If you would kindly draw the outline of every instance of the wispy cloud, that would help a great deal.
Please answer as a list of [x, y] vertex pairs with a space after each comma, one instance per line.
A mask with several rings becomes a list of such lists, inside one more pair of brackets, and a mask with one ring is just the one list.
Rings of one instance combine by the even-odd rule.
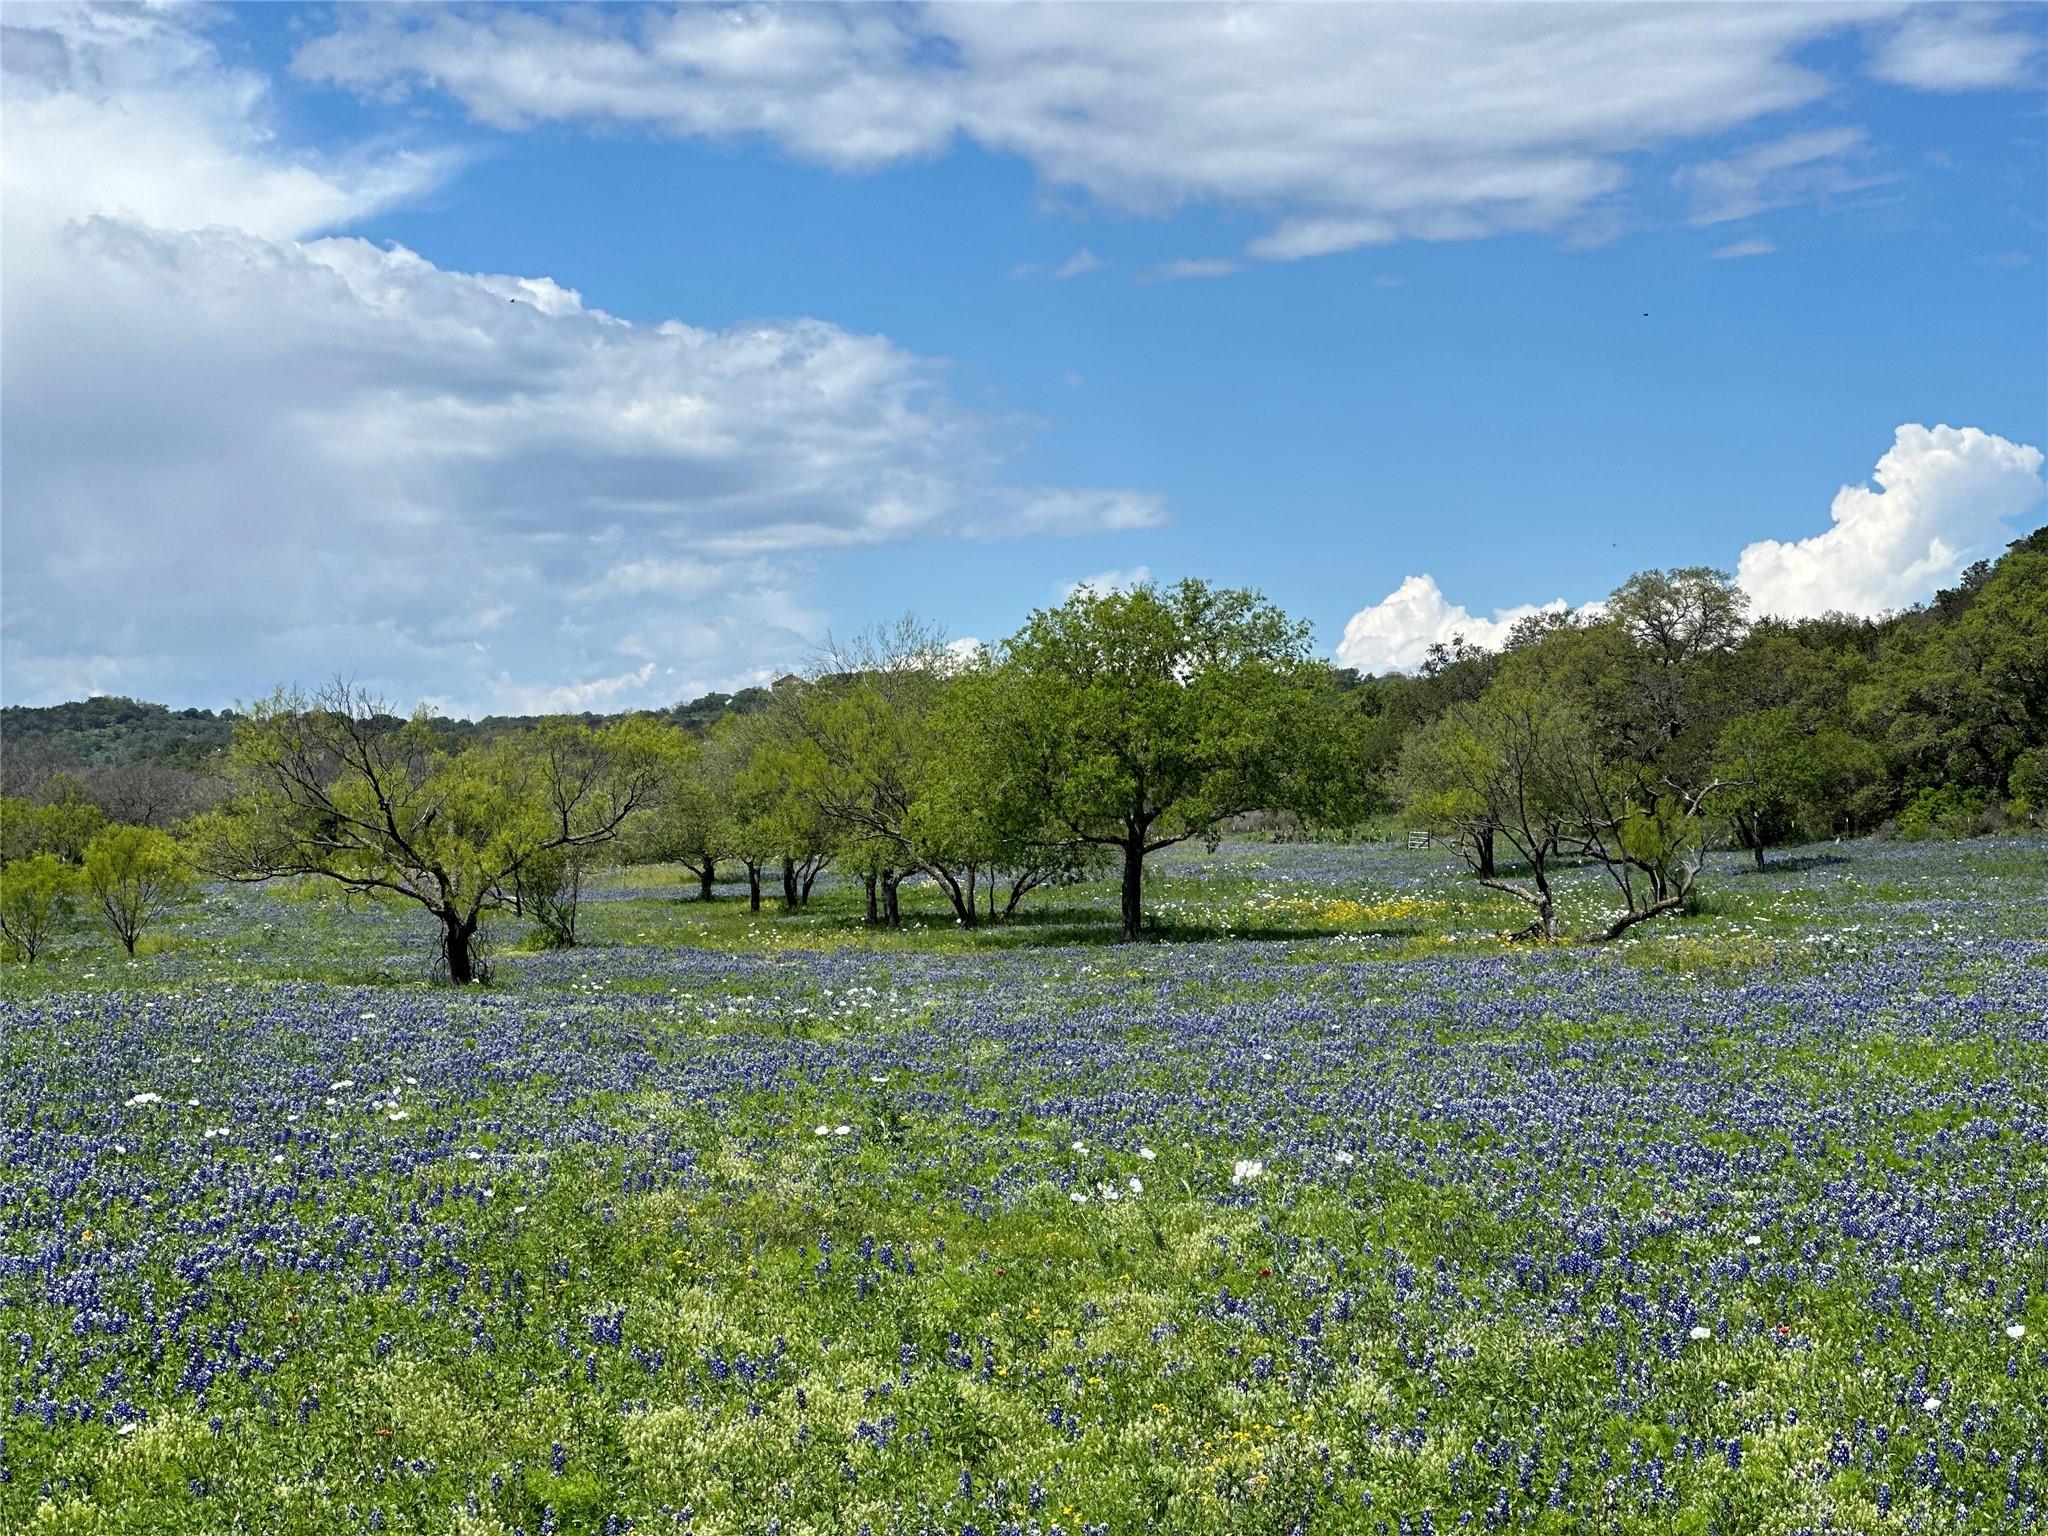
[[1073, 580], [1055, 583], [1053, 591], [1062, 602], [1084, 589], [1100, 594], [1128, 592], [1151, 581], [1152, 573], [1148, 566], [1140, 565], [1126, 570], [1107, 570]]
[[2038, 24], [2038, 7], [2016, 8], [2011, 14], [2022, 19], [2014, 26], [2001, 25], [2008, 13], [1989, 6], [1964, 6], [1950, 10], [1912, 14], [1878, 46], [1871, 68], [1881, 79], [1923, 90], [1953, 91], [2021, 87], [2038, 83], [2037, 58], [2045, 45]]
[[1719, 247], [1711, 253], [1715, 260], [1739, 259], [1773, 254], [1779, 249], [1771, 239], [1760, 237], [1751, 237]]
[[1830, 197], [1882, 183], [1886, 177], [1860, 172], [1854, 167], [1867, 148], [1867, 136], [1861, 128], [1841, 127], [1793, 134], [1752, 146], [1737, 155], [1684, 168], [1677, 175], [1678, 184], [1692, 197], [1691, 223], [1706, 226], [1743, 219], [1770, 209]]
[[1226, 258], [1183, 258], [1164, 263], [1153, 269], [1152, 276], [1157, 279], [1169, 281], [1223, 277], [1240, 270], [1240, 262]]
[[[298, 73], [382, 100], [420, 90], [453, 96], [478, 120], [509, 130], [542, 123], [643, 124], [681, 137], [767, 137], [798, 158], [853, 172], [944, 153], [962, 139], [1030, 162], [1044, 187], [1127, 213], [1159, 216], [1196, 203], [1258, 211], [1274, 221], [1246, 250], [1250, 260], [1296, 260], [1401, 239], [1463, 240], [1530, 230], [1593, 239], [1616, 228], [1609, 203], [1626, 192], [1634, 156], [1710, 142], [1823, 99], [1832, 86], [1811, 44], [1891, 21], [1857, 6], [1326, 6], [931, 6], [576, 9], [347, 8], [296, 56]], [[1885, 37], [1876, 68], [1905, 83], [1943, 89], [2011, 83], [2025, 40], [1990, 26], [1913, 15]], [[1711, 206], [1768, 205], [1768, 195], [1706, 187]]]
[[1100, 269], [1105, 264], [1086, 247], [1078, 250], [1053, 272], [1053, 277], [1063, 280], [1077, 277]]

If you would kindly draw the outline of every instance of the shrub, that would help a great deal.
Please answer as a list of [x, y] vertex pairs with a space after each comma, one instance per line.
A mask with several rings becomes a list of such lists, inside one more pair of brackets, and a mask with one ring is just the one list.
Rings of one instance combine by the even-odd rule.
[[13, 861], [0, 868], [0, 932], [11, 955], [32, 963], [56, 935], [69, 925], [75, 915], [77, 873], [54, 853], [44, 852]]
[[1988, 797], [1980, 790], [1945, 786], [1923, 789], [1913, 796], [1898, 816], [1898, 833], [1903, 838], [1916, 841], [1936, 837], [1966, 837], [1980, 830], [1992, 808]]

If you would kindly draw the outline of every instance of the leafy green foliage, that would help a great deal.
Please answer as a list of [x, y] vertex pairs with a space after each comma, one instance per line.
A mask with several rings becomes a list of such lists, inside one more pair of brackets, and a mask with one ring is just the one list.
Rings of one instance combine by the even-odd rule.
[[596, 849], [619, 839], [635, 816], [651, 810], [671, 776], [679, 742], [671, 728], [633, 716], [596, 729], [561, 719], [528, 734], [449, 751], [441, 749], [425, 715], [397, 724], [371, 698], [339, 684], [316, 699], [282, 690], [241, 719], [228, 763], [232, 797], [223, 809], [206, 817], [195, 832], [208, 868], [226, 879], [256, 880], [315, 875], [353, 891], [378, 892], [419, 904], [437, 919], [449, 978], [460, 984], [476, 979], [475, 935], [484, 912], [511, 905], [526, 865], [545, 854]]
[[1254, 810], [1284, 808], [1312, 814], [1325, 808], [1344, 785], [1334, 688], [1328, 670], [1308, 657], [1308, 630], [1255, 593], [1188, 580], [1164, 590], [1147, 584], [1127, 593], [1080, 589], [1061, 607], [1038, 611], [999, 653], [1009, 684], [987, 695], [994, 732], [1010, 745], [1022, 776], [1019, 789], [1041, 803], [1052, 823], [1077, 842], [1115, 850], [1123, 862], [1126, 936], [1141, 932], [1144, 856], [1190, 837], [1212, 835], [1228, 818]]
[[195, 892], [192, 866], [184, 849], [168, 834], [157, 829], [135, 826], [116, 826], [100, 832], [85, 849], [82, 874], [84, 885], [109, 928], [132, 957], [143, 930], [175, 907], [191, 899]]
[[43, 852], [0, 865], [0, 934], [12, 955], [30, 963], [70, 924], [76, 912], [79, 872], [50, 852]]
[[64, 787], [58, 791], [62, 797], [42, 804], [22, 797], [0, 797], [0, 856], [11, 861], [47, 852], [74, 866], [82, 863], [87, 845], [109, 822], [102, 810]]

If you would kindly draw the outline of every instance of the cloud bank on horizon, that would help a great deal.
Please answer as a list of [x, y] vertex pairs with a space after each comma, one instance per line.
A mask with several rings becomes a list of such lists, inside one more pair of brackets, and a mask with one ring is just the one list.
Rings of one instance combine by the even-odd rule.
[[[1829, 529], [1798, 541], [1761, 540], [1741, 550], [1734, 575], [1759, 614], [1797, 620], [1835, 613], [1869, 617], [1911, 606], [1930, 597], [1974, 560], [1992, 555], [2019, 532], [2015, 522], [2043, 500], [2042, 450], [1972, 428], [1904, 424], [1874, 470], [1876, 487], [1844, 485], [1833, 499]], [[1500, 610], [1487, 619], [1447, 600], [1431, 575], [1410, 575], [1390, 595], [1352, 615], [1336, 653], [1340, 663], [1364, 672], [1411, 671], [1426, 658], [1430, 646], [1459, 637], [1482, 648], [1497, 648], [1524, 616], [1574, 607], [1562, 598]]]

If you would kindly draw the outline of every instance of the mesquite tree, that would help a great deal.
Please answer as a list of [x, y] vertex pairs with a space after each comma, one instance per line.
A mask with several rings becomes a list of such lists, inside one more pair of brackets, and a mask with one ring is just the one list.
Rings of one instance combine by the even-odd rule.
[[34, 962], [55, 936], [67, 927], [75, 914], [78, 873], [54, 853], [44, 852], [0, 866], [0, 936], [9, 950], [27, 962]]
[[450, 751], [438, 742], [425, 711], [398, 720], [375, 697], [339, 682], [312, 697], [283, 688], [238, 719], [228, 762], [229, 801], [201, 822], [195, 836], [205, 868], [239, 882], [307, 875], [417, 904], [436, 921], [447, 976], [458, 985], [478, 979], [477, 933], [485, 913], [512, 905], [519, 879], [531, 862], [562, 851], [589, 851], [616, 840], [635, 816], [653, 807], [667, 779], [677, 742], [672, 728], [630, 717], [596, 729], [553, 719], [532, 732]]
[[[1530, 909], [1531, 921], [1516, 937], [1548, 940], [1558, 936], [1558, 918], [1552, 868], [1571, 837], [1573, 822], [1569, 789], [1576, 767], [1588, 758], [1589, 735], [1584, 720], [1553, 693], [1532, 687], [1496, 683], [1478, 700], [1453, 706], [1444, 716], [1412, 735], [1405, 746], [1399, 774], [1409, 815], [1425, 824], [1450, 827], [1458, 833], [1457, 846], [1480, 885], [1515, 898]], [[1493, 840], [1505, 842], [1521, 867], [1511, 875], [1495, 868]]]
[[190, 899], [193, 889], [191, 866], [183, 849], [169, 834], [149, 827], [116, 826], [99, 833], [85, 849], [82, 878], [104, 920], [132, 958], [143, 929], [174, 906]]

